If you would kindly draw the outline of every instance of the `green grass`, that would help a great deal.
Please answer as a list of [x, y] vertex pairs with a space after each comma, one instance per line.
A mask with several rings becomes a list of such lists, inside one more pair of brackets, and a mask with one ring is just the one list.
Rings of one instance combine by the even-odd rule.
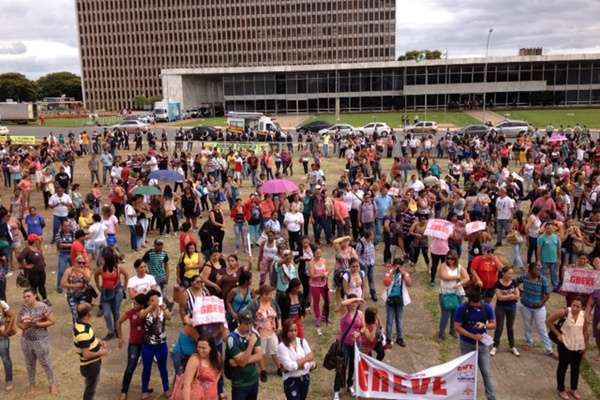
[[565, 108], [563, 109], [533, 110], [501, 110], [495, 111], [501, 115], [508, 115], [508, 119], [524, 120], [537, 127], [545, 127], [550, 124], [557, 128], [562, 124], [565, 128], [568, 124], [572, 127], [579, 123], [591, 128], [600, 128], [600, 109], [582, 108]]
[[[87, 118], [57, 118], [55, 119], [46, 119], [44, 126], [51, 127], [65, 127], [65, 128], [90, 126], [95, 125]], [[114, 116], [112, 117], [100, 117], [99, 121], [101, 125], [115, 125], [121, 122], [123, 118]], [[39, 122], [36, 122], [35, 125], [39, 125]]]
[[215, 118], [193, 119], [183, 120], [175, 122], [169, 125], [176, 127], [185, 127], [208, 126], [226, 126], [226, 118], [222, 117], [213, 117]]
[[592, 392], [595, 396], [595, 398], [600, 398], [600, 377], [596, 373], [590, 364], [588, 360], [584, 358], [581, 365], [581, 373], [583, 378], [589, 386]]
[[[402, 126], [402, 119], [403, 113], [397, 112], [385, 112], [381, 113], [369, 113], [341, 114], [340, 123], [346, 123], [356, 127], [360, 127], [372, 122], [381, 122], [386, 123], [393, 128], [398, 128]], [[476, 119], [462, 112], [428, 112], [425, 114], [424, 112], [414, 113], [407, 113], [411, 121], [417, 116], [422, 120], [429, 120], [437, 122], [439, 124], [451, 124], [457, 126], [463, 126], [478, 123]], [[314, 120], [322, 120], [334, 123], [337, 122], [334, 114], [323, 114], [310, 117], [307, 121]]]

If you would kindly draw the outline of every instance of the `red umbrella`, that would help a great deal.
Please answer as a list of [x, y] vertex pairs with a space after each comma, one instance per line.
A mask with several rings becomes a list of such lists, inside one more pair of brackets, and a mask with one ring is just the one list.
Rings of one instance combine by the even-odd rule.
[[292, 193], [297, 192], [299, 189], [296, 183], [292, 181], [284, 179], [272, 179], [274, 180], [269, 180], [263, 183], [261, 187], [261, 192], [264, 194], [269, 194]]

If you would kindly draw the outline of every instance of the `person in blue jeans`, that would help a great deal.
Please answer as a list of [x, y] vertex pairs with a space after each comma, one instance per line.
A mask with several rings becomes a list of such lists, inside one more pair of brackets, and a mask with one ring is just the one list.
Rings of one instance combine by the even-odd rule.
[[540, 260], [541, 266], [541, 274], [546, 276], [546, 270], [550, 270], [550, 277], [552, 286], [554, 291], [558, 291], [560, 285], [559, 276], [559, 266], [561, 243], [559, 236], [554, 231], [554, 226], [550, 223], [546, 223], [544, 227], [544, 233], [538, 237], [537, 244], [537, 259]]
[[408, 305], [409, 298], [406, 287], [412, 286], [412, 280], [407, 269], [401, 267], [402, 263], [402, 259], [396, 259], [391, 271], [388, 273], [391, 280], [387, 293], [386, 306], [386, 336], [387, 340], [386, 347], [391, 347], [394, 324], [396, 328], [396, 343], [402, 347], [406, 346], [403, 336], [403, 318], [404, 306]]
[[226, 341], [225, 362], [229, 364], [226, 368], [226, 375], [228, 367], [231, 370], [228, 376], [231, 380], [232, 400], [257, 400], [259, 391], [259, 369], [258, 364], [263, 356], [260, 339], [252, 329], [253, 316], [249, 310], [244, 310], [238, 314], [238, 327], [235, 331], [230, 333]]
[[169, 383], [169, 379], [167, 367], [168, 353], [167, 339], [165, 326], [166, 320], [171, 319], [171, 314], [164, 304], [160, 300], [161, 296], [159, 291], [155, 290], [151, 290], [146, 294], [147, 302], [147, 306], [140, 311], [140, 317], [144, 319], [144, 343], [142, 347], [142, 399], [148, 399], [151, 395], [149, 387], [153, 363], [156, 359], [161, 378], [164, 396], [168, 398], [170, 396]]
[[66, 220], [62, 222], [59, 232], [56, 235], [54, 239], [57, 247], [58, 257], [57, 279], [56, 288], [58, 293], [62, 293], [61, 283], [64, 272], [71, 266], [71, 247], [75, 239], [71, 228], [71, 224]]
[[140, 313], [146, 300], [146, 295], [140, 294], [134, 297], [133, 307], [120, 317], [117, 326], [117, 330], [119, 341], [118, 346], [120, 350], [124, 344], [124, 337], [122, 331], [122, 324], [129, 320], [129, 339], [127, 349], [127, 365], [122, 379], [121, 394], [118, 400], [126, 400], [130, 385], [141, 355], [144, 338], [144, 319], [140, 318]]
[[488, 330], [494, 330], [496, 326], [494, 311], [491, 306], [487, 303], [482, 302], [482, 296], [480, 291], [476, 289], [467, 294], [468, 302], [459, 306], [456, 312], [455, 319], [455, 329], [460, 337], [460, 350], [463, 355], [474, 351], [478, 351], [478, 366], [482, 376], [487, 400], [496, 400], [496, 395], [495, 384], [492, 377], [491, 364], [490, 347], [481, 342]]

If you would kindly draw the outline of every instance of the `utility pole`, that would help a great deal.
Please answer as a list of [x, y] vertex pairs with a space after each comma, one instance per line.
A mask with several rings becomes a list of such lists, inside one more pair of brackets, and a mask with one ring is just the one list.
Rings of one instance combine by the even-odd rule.
[[493, 32], [493, 28], [490, 28], [488, 32], [487, 40], [485, 57], [484, 72], [484, 83], [483, 106], [483, 113], [484, 125], [487, 121], [486, 114], [486, 105], [487, 83], [487, 75], [488, 63], [489, 49], [491, 36]]

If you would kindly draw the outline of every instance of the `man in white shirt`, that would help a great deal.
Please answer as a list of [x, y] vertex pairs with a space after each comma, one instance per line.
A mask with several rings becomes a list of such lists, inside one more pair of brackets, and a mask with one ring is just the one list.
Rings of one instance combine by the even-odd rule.
[[138, 200], [137, 195], [131, 203], [127, 203], [124, 210], [125, 216], [125, 223], [128, 227], [130, 231], [130, 235], [131, 247], [133, 251], [138, 251], [138, 238], [136, 230], [137, 218], [137, 214], [135, 209], [133, 203]]
[[515, 201], [509, 197], [505, 188], [501, 188], [500, 191], [500, 196], [496, 199], [497, 223], [497, 241], [496, 246], [501, 246], [503, 237], [510, 229], [510, 225], [515, 207]]
[[153, 275], [148, 274], [147, 266], [142, 259], [136, 259], [134, 263], [134, 267], [136, 274], [128, 279], [127, 285], [127, 289], [129, 298], [133, 299], [139, 294], [145, 294], [152, 290], [156, 290], [160, 292], [160, 287], [157, 283]]
[[65, 189], [61, 185], [56, 185], [56, 193], [50, 197], [48, 203], [49, 207], [53, 210], [53, 228], [52, 243], [54, 243], [54, 239], [60, 228], [63, 222], [63, 221], [67, 220], [69, 211], [73, 206], [72, 200], [70, 196], [65, 193]]

